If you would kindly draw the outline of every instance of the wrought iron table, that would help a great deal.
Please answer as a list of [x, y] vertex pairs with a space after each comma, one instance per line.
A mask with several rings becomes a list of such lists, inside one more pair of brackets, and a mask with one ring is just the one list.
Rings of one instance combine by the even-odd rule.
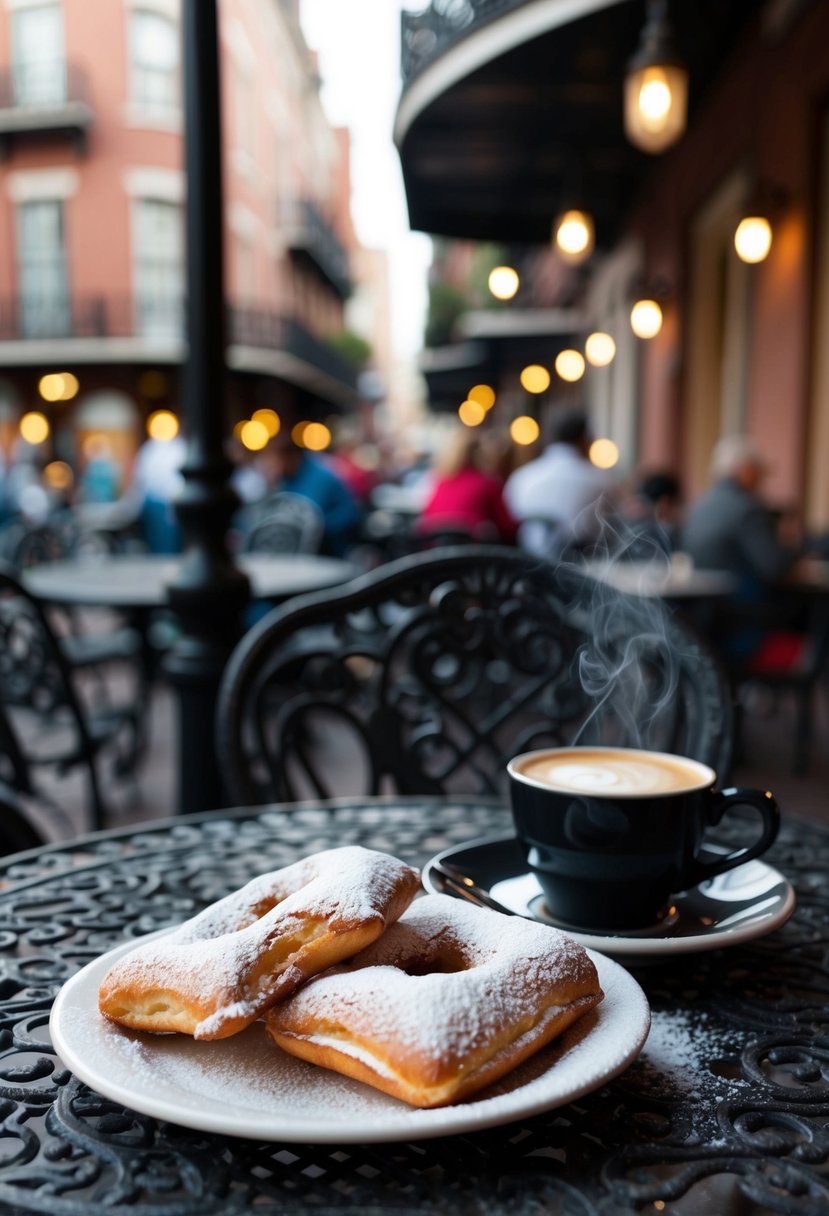
[[418, 866], [444, 847], [509, 830], [509, 813], [492, 802], [418, 799], [351, 800], [211, 814], [99, 834], [4, 860], [0, 885], [0, 1213], [210, 1216], [220, 1213], [411, 1213], [591, 1216], [662, 1211], [676, 1215], [829, 1212], [829, 894], [826, 887], [829, 829], [788, 821], [768, 859], [795, 884], [799, 903], [793, 918], [773, 935], [748, 944], [642, 967], [636, 973], [653, 1007], [653, 1029], [641, 1057], [620, 1077], [568, 1106], [487, 1131], [418, 1142], [329, 1145], [262, 1143], [194, 1132], [131, 1112], [87, 1089], [60, 1064], [47, 1038], [50, 1006], [62, 983], [88, 961], [124, 939], [176, 922], [260, 872], [337, 843], [361, 843], [393, 852]]
[[[128, 556], [99, 556], [85, 561], [73, 560], [58, 561], [31, 568], [24, 573], [23, 580], [28, 590], [44, 602], [72, 606], [91, 606], [135, 610], [156, 609], [168, 605], [168, 585], [174, 580], [180, 565], [180, 558], [143, 554]], [[250, 579], [253, 599], [280, 600], [311, 591], [322, 590], [347, 581], [358, 572], [356, 566], [345, 560], [313, 554], [247, 554], [240, 557], [239, 564]]]

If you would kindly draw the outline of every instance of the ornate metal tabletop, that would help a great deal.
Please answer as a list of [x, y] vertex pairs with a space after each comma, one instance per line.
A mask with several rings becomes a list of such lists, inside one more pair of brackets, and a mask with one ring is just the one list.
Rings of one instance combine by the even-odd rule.
[[335, 844], [358, 843], [389, 851], [417, 865], [453, 844], [510, 830], [509, 812], [491, 803], [390, 798], [213, 814], [95, 836], [5, 860], [0, 880], [0, 1212], [19, 1213], [208, 1216], [215, 1213], [412, 1213], [592, 1216], [638, 1212], [813, 1214], [829, 1212], [829, 898], [826, 887], [829, 829], [789, 820], [768, 859], [795, 884], [799, 903], [792, 919], [774, 934], [749, 944], [668, 960], [635, 971], [654, 1011], [651, 1035], [639, 1059], [620, 1077], [565, 1107], [490, 1130], [413, 1143], [321, 1145], [261, 1143], [192, 1131], [128, 1111], [86, 1088], [57, 1060], [48, 1038], [49, 1009], [61, 985], [85, 963], [123, 940], [181, 920], [258, 873]]

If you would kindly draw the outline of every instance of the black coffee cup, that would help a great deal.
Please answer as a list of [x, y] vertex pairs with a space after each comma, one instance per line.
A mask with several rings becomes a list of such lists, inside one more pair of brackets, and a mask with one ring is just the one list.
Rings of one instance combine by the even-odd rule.
[[[551, 917], [574, 927], [614, 931], [645, 928], [664, 919], [670, 908], [672, 896], [764, 853], [776, 839], [780, 820], [779, 806], [769, 792], [749, 789], [715, 790], [716, 774], [709, 766], [687, 758], [664, 753], [608, 747], [574, 747], [527, 752], [514, 758], [508, 765], [511, 802], [517, 837], [529, 866], [541, 885]], [[760, 812], [760, 832], [744, 845], [724, 854], [705, 846], [706, 829], [717, 824], [728, 810], [743, 805]]]

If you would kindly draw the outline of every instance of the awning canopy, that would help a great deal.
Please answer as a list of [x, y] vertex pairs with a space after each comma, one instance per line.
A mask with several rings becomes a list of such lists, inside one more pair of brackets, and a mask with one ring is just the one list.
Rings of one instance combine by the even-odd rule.
[[[593, 213], [599, 246], [611, 244], [653, 160], [629, 144], [623, 132], [622, 94], [626, 64], [636, 49], [646, 14], [643, 0], [538, 0], [494, 6], [484, 0], [464, 0], [468, 18], [462, 29], [442, 29], [447, 19], [432, 9], [403, 16], [403, 45], [430, 47], [427, 56], [404, 55], [405, 80], [395, 128], [412, 228], [437, 235], [504, 242], [548, 242], [554, 217], [568, 207], [583, 206]], [[761, 0], [675, 0], [668, 7], [677, 43], [690, 71], [690, 121], [747, 27], [767, 5]], [[417, 38], [428, 18], [429, 39]]]

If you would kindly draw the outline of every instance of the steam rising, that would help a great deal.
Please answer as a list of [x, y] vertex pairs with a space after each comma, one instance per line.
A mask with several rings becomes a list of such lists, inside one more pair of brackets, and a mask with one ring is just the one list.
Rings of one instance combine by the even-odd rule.
[[[583, 563], [561, 562], [559, 569], [570, 566], [580, 577], [588, 639], [575, 655], [575, 667], [582, 689], [593, 707], [572, 742], [618, 742], [626, 746], [674, 751], [681, 721], [680, 676], [682, 655], [676, 651], [677, 631], [669, 630], [671, 611], [657, 590], [670, 574], [672, 560], [665, 546], [616, 520], [611, 526], [605, 517], [602, 521], [602, 540], [589, 561], [595, 577], [585, 579]], [[620, 592], [615, 584], [620, 582], [633, 593]], [[607, 738], [607, 730], [613, 730], [619, 738]]]

